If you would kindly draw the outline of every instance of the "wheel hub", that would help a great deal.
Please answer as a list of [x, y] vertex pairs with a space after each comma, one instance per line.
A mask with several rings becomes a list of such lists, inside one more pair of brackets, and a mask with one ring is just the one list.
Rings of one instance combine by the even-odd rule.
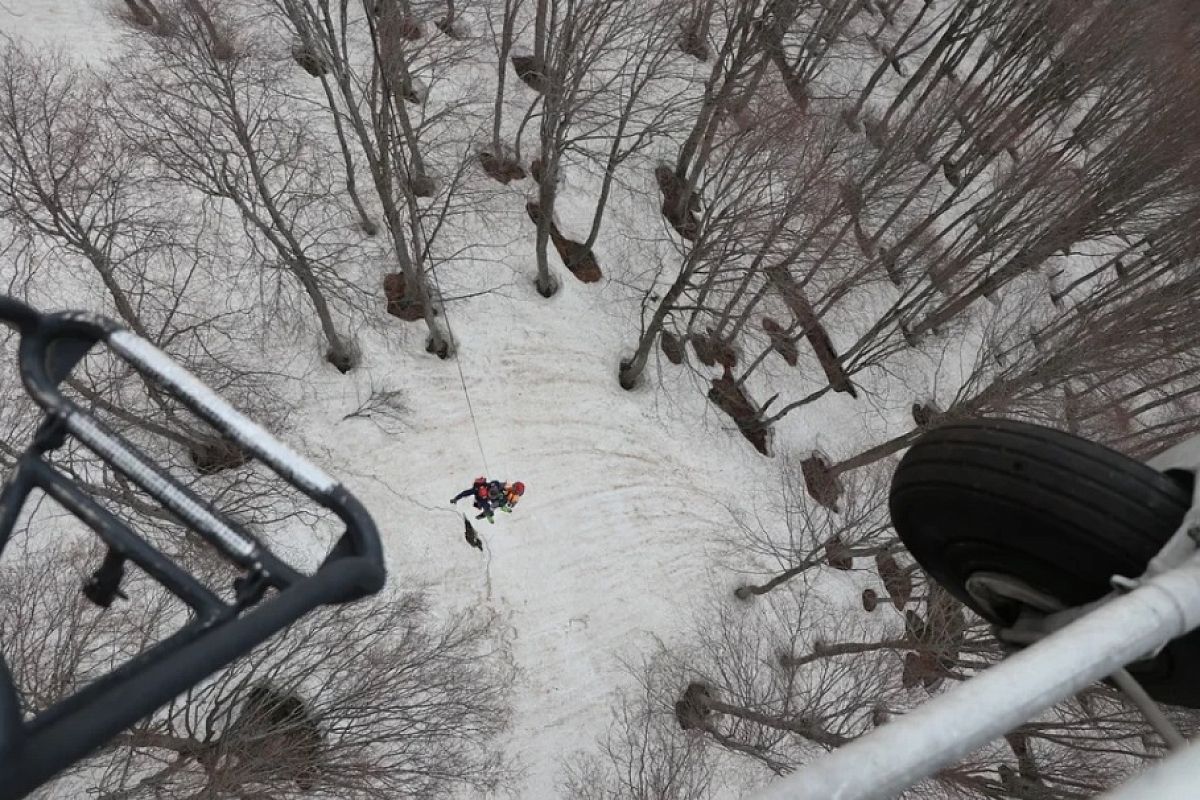
[[1042, 615], [1048, 615], [1065, 609], [1064, 604], [1052, 596], [1031, 587], [1022, 581], [1006, 574], [988, 572], [976, 572], [965, 580], [965, 589], [975, 602], [993, 622], [1007, 624], [1015, 622], [1022, 614], [1022, 610], [1034, 611]]

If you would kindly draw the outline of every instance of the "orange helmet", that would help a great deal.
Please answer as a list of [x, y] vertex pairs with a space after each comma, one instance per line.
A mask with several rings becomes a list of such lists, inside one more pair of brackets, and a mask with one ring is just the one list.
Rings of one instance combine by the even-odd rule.
[[525, 490], [525, 486], [523, 482], [517, 481], [511, 487], [513, 491], [518, 495], [523, 495]]

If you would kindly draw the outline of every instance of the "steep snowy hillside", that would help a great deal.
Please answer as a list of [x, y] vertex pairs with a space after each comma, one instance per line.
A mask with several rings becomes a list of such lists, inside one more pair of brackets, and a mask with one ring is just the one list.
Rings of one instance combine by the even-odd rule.
[[621, 679], [618, 658], [632, 656], [647, 635], [669, 636], [682, 613], [711, 589], [707, 574], [708, 551], [723, 527], [724, 504], [735, 500], [742, 489], [770, 479], [770, 466], [711, 418], [699, 401], [656, 409], [652, 390], [627, 393], [616, 386], [614, 358], [622, 343], [606, 320], [604, 288], [568, 286], [549, 303], [521, 285], [512, 299], [488, 298], [462, 304], [454, 326], [461, 345], [460, 358], [492, 474], [525, 481], [528, 492], [513, 515], [499, 514], [495, 526], [476, 522], [487, 547], [483, 557], [463, 542], [461, 521], [446, 502], [483, 469], [457, 372], [434, 360], [388, 356], [403, 373], [414, 411], [407, 433], [385, 438], [366, 422], [338, 421], [346, 404], [337, 402], [338, 385], [332, 381], [324, 393], [325, 413], [308, 414], [313, 442], [328, 449], [327, 461], [359, 491], [383, 526], [396, 581], [423, 580], [450, 603], [470, 603], [501, 614], [512, 635], [513, 657], [523, 673], [511, 746], [531, 772], [521, 796], [551, 797], [563, 755], [583, 746], [608, 723], [608, 694]]
[[[1190, 80], [1156, 82], [1163, 65], [1113, 34], [1144, 23], [1122, 3], [890, 0], [549, 2], [555, 13], [535, 24], [546, 3], [274, 0], [182, 0], [164, 17], [133, 0], [0, 0], [0, 38], [22, 42], [0, 87], [0, 178], [0, 235], [0, 285], [47, 309], [90, 304], [164, 332], [165, 348], [272, 416], [267, 422], [360, 497], [382, 530], [392, 590], [424, 589], [438, 620], [496, 618], [498, 656], [516, 674], [510, 728], [496, 741], [514, 772], [494, 797], [689, 800], [734, 798], [862, 735], [1002, 657], [985, 624], [922, 572], [891, 531], [886, 494], [893, 458], [938, 421], [981, 416], [1018, 416], [1085, 435], [1141, 457], [1200, 421], [1196, 321], [1179, 310], [1200, 296], [1194, 276], [1197, 153]], [[1106, 782], [1158, 751], [1107, 694], [1112, 719], [1076, 702], [941, 776], [921, 796], [1001, 796], [1014, 769], [1066, 786]], [[323, 530], [295, 530], [298, 510], [263, 489], [245, 459], [204, 465], [186, 436], [161, 450], [196, 485], [228, 489], [274, 544], [316, 559]], [[449, 500], [482, 474], [528, 487], [514, 513], [476, 522], [484, 552], [463, 541], [468, 503]], [[114, 797], [149, 797], [160, 742], [150, 742]], [[212, 787], [199, 746], [174, 744], [182, 781]], [[1087, 766], [1088, 736], [1102, 722], [1120, 752], [1101, 768]], [[155, 410], [125, 373], [95, 395]], [[499, 181], [493, 168], [518, 152], [523, 179]], [[379, 749], [347, 736], [366, 776]], [[56, 791], [74, 797], [95, 776], [83, 773]], [[489, 772], [457, 795], [476, 798], [496, 777]], [[548, 93], [535, 41], [560, 82]], [[56, 173], [79, 152], [87, 175]], [[84, 72], [37, 59], [57, 50]], [[205, 747], [223, 745], [224, 727], [209, 725]], [[558, 292], [535, 289], [540, 261]], [[459, 14], [453, 27], [434, 24], [443, 10]], [[452, 768], [429, 785], [456, 786]]]
[[[529, 181], [493, 201], [491, 221], [515, 232], [500, 261], [465, 265], [445, 279], [447, 295], [468, 295], [480, 284], [496, 291], [447, 305], [459, 362], [433, 359], [395, 320], [384, 333], [363, 333], [364, 368], [344, 377], [319, 360], [300, 370], [315, 376], [293, 421], [293, 441], [361, 497], [382, 528], [393, 585], [429, 587], [435, 603], [448, 608], [468, 606], [500, 615], [519, 674], [514, 723], [506, 745], [524, 774], [514, 791], [517, 797], [555, 798], [564, 756], [587, 745], [609, 724], [611, 692], [630, 681], [620, 661], [635, 658], [653, 636], [669, 639], [690, 607], [713, 591], [710, 551], [722, 541], [728, 513], [747, 489], [773, 483], [776, 467], [747, 446], [730, 423], [709, 405], [696, 385], [672, 367], [633, 392], [622, 391], [616, 380], [618, 361], [632, 347], [637, 297], [627, 286], [647, 269], [647, 256], [633, 234], [656, 232], [651, 184], [642, 196], [620, 189], [608, 225], [616, 230], [597, 249], [607, 276], [600, 284], [578, 284], [564, 272], [563, 289], [549, 301], [537, 295], [531, 280], [533, 230], [522, 208]], [[0, 11], [5, 32], [68, 51], [99, 66], [120, 35], [103, 5], [40, 0]], [[498, 514], [495, 526], [476, 522], [487, 548], [482, 556], [463, 541], [461, 514], [447, 500], [485, 471], [480, 443], [492, 476], [526, 482], [528, 492], [514, 515]], [[377, 387], [401, 388], [411, 409], [401, 432], [385, 433], [364, 418], [344, 419]], [[569, 229], [573, 222], [571, 193], [587, 198], [595, 184], [576, 182], [559, 210], [560, 221]], [[477, 442], [459, 368], [478, 424]], [[586, 220], [591, 208], [579, 203], [579, 219]], [[482, 243], [493, 234], [479, 230]]]

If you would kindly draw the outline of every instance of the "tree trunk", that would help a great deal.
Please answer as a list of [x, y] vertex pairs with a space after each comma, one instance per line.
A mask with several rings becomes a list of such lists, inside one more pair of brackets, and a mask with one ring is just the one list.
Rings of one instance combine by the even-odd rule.
[[[446, 14], [443, 20], [443, 25], [448, 32], [453, 26], [456, 20], [456, 10], [454, 0], [446, 0]], [[501, 63], [503, 63], [505, 59], [501, 58]]]
[[794, 577], [801, 574], [811, 568], [821, 563], [817, 561], [803, 561], [798, 565], [788, 569], [760, 585], [746, 584], [738, 587], [734, 592], [735, 596], [739, 599], [745, 600], [751, 597], [765, 594], [785, 583]]
[[543, 112], [540, 127], [542, 174], [538, 182], [538, 200], [539, 212], [536, 247], [537, 272], [536, 285], [539, 294], [547, 298], [552, 297], [558, 289], [558, 284], [549, 267], [548, 250], [551, 234], [556, 196], [560, 155], [558, 145], [560, 120], [559, 91], [546, 91], [543, 96]]
[[154, 19], [149, 12], [139, 6], [135, 0], [123, 0], [135, 24], [145, 27], [149, 27], [154, 23]]
[[819, 642], [814, 644], [812, 652], [807, 655], [798, 657], [789, 655], [780, 657], [784, 667], [791, 669], [796, 669], [822, 659], [844, 655], [852, 655], [883, 650], [889, 650], [914, 649], [914, 643], [906, 638], [879, 641], [877, 642], [824, 644]]
[[831, 748], [837, 748], [851, 741], [852, 737], [845, 737], [831, 732], [821, 727], [818, 723], [800, 718], [793, 720], [768, 715], [737, 706], [730, 705], [717, 700], [710, 700], [707, 705], [712, 711], [729, 715], [770, 728], [796, 734], [815, 743]]
[[[735, 27], [726, 38], [704, 85], [700, 111], [696, 121], [680, 150], [674, 172], [681, 181], [686, 181], [693, 167], [692, 161], [702, 141], [709, 137], [709, 130], [712, 125], [715, 113], [727, 100], [732, 91], [734, 82], [725, 74], [727, 67], [730, 74], [734, 72], [738, 63], [740, 54], [733, 53], [739, 33]], [[681, 211], [686, 209], [690, 193], [686, 189], [681, 195]], [[726, 61], [732, 53], [735, 61], [727, 66]], [[718, 81], [722, 81], [720, 87], [716, 88]]]
[[520, 5], [521, 0], [505, 0], [504, 15], [499, 45], [498, 80], [493, 112], [492, 131], [492, 141], [493, 155], [498, 159], [502, 157], [503, 152], [500, 137], [501, 122], [503, 114], [503, 101], [509, 53], [512, 45], [514, 21], [516, 13]]
[[709, 36], [711, 25], [711, 18], [714, 10], [715, 0], [702, 0], [702, 5], [697, 9], [693, 19], [688, 22], [689, 30], [693, 31], [695, 36], [699, 42], [706, 42]]
[[539, 70], [544, 72], [546, 63], [547, 33], [548, 2], [557, 2], [557, 0], [536, 0], [536, 7], [534, 25], [534, 56]]
[[906, 448], [923, 433], [923, 428], [909, 432], [868, 449], [854, 456], [830, 466], [829, 470], [834, 476], [859, 468], [866, 466], [896, 453]]
[[660, 302], [640, 339], [635, 355], [627, 361], [622, 361], [619, 371], [619, 381], [622, 388], [630, 390], [635, 387], [647, 363], [649, 355], [657, 338], [663, 327], [665, 319], [689, 284], [694, 270], [685, 265]]
[[796, 321], [802, 325], [804, 334], [808, 340], [832, 388], [836, 391], [845, 392], [855, 396], [855, 391], [824, 328], [800, 287], [786, 270], [778, 267], [769, 267], [765, 273], [793, 315]]
[[[337, 86], [345, 102], [347, 115], [363, 149], [391, 239], [394, 252], [404, 280], [404, 296], [420, 304], [430, 335], [430, 343], [436, 352], [450, 353], [450, 342], [438, 325], [435, 312], [429, 300], [428, 286], [423, 274], [413, 262], [404, 235], [404, 221], [396, 202], [394, 191], [394, 177], [391, 171], [390, 158], [385, 149], [386, 136], [385, 121], [374, 98], [367, 103], [373, 115], [372, 125], [380, 137], [374, 138], [361, 113], [360, 97], [351, 83], [345, 60], [349, 56], [342, 51], [334, 66]], [[333, 51], [337, 52], [337, 32], [325, 6], [325, 36]], [[377, 36], [368, 5], [368, 22], [371, 27], [373, 40]], [[380, 55], [376, 49], [377, 62]]]
[[[611, 152], [610, 158], [606, 168], [588, 236], [583, 246], [585, 250], [590, 252], [598, 239], [603, 217], [617, 166], [614, 162]], [[613, 143], [613, 150], [617, 149], [620, 139], [616, 138]]]
[[355, 172], [355, 167], [347, 139], [344, 125], [340, 114], [337, 110], [337, 104], [332, 90], [326, 77], [322, 75], [320, 79], [333, 120], [336, 135], [346, 171], [346, 185], [348, 193], [359, 216], [360, 227], [370, 236], [374, 236], [378, 230], [377, 224], [371, 219], [364, 206], [358, 193]]

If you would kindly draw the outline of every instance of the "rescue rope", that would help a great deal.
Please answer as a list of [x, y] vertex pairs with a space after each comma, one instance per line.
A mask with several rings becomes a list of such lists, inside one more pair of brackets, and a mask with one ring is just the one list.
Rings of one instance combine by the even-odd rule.
[[[482, 440], [473, 406], [462, 368], [460, 359], [456, 357], [455, 360], [468, 409], [484, 468], [484, 474], [488, 476], [492, 474], [489, 468]], [[447, 314], [447, 326], [448, 332], [453, 342], [453, 335], [448, 316]]]
[[[488, 465], [486, 454], [472, 402], [462, 367], [461, 359], [455, 355], [454, 359], [459, 375], [462, 388], [471, 420], [476, 440], [484, 467], [484, 475], [492, 475]], [[457, 347], [457, 341], [453, 331], [449, 313], [445, 303], [445, 295], [441, 288], [436, 269], [431, 266], [430, 270], [434, 279], [447, 328], [447, 333], [450, 338], [450, 345]]]
[[492, 583], [490, 567], [492, 559], [492, 553], [489, 543], [481, 537], [478, 538], [483, 546], [485, 553], [485, 592], [486, 600], [490, 602], [492, 599]]
[[[461, 358], [454, 357], [476, 440], [484, 467], [484, 476], [492, 475], [488, 464], [485, 449], [462, 366]], [[476, 533], [476, 537], [482, 546], [485, 557], [485, 599], [487, 603], [492, 603], [492, 582], [491, 569], [492, 553], [489, 543]], [[454, 335], [448, 311], [445, 304], [445, 297], [435, 268], [431, 267], [430, 271], [433, 275], [435, 284], [447, 326], [447, 334], [450, 338], [451, 345], [456, 345], [456, 339]], [[463, 519], [470, 523], [465, 514]]]

